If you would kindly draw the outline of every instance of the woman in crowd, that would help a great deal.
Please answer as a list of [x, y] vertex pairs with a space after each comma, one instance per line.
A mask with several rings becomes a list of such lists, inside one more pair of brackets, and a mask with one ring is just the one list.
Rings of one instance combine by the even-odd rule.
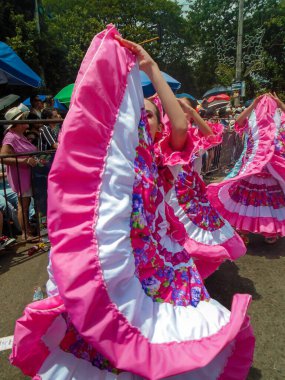
[[210, 297], [191, 257], [170, 233], [165, 215], [165, 178], [156, 164], [153, 140], [160, 127], [151, 103], [146, 102], [144, 106], [137, 61], [152, 81], [170, 121], [171, 131], [163, 140], [164, 147], [161, 153], [163, 164], [173, 173], [190, 158], [193, 146], [188, 134], [187, 120], [182, 109], [161, 74], [157, 65], [141, 46], [118, 37], [116, 29], [111, 25], [94, 39], [82, 63], [75, 85], [70, 110], [63, 126], [62, 137], [49, 178], [49, 235], [52, 243], [51, 266], [54, 278], [52, 296], [28, 306], [23, 317], [18, 321], [14, 337], [12, 363], [19, 366], [26, 374], [44, 379], [158, 379], [178, 375], [182, 379], [215, 380], [234, 379], [239, 372], [239, 379], [246, 379], [253, 355], [254, 339], [246, 312], [250, 299], [247, 295], [235, 295], [231, 313]]
[[[17, 193], [18, 197], [18, 219], [21, 227], [23, 240], [29, 240], [33, 239], [31, 226], [29, 220], [29, 208], [32, 194], [31, 179], [31, 167], [34, 167], [37, 163], [34, 157], [29, 156], [25, 157], [21, 156], [18, 158], [13, 157], [2, 159], [7, 166], [7, 175], [8, 181], [13, 191]], [[19, 107], [14, 107], [6, 112], [5, 117], [6, 120], [23, 120], [22, 124], [11, 124], [7, 126], [1, 149], [1, 155], [14, 155], [18, 153], [29, 153], [37, 151], [37, 149], [34, 145], [30, 143], [24, 135], [29, 126], [24, 120], [28, 117], [29, 112], [23, 112]]]

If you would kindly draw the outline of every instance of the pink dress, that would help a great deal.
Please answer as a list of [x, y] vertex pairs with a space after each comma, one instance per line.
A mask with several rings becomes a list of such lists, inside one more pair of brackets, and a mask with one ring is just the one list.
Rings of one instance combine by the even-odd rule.
[[[18, 173], [17, 166], [7, 165], [7, 173], [8, 181], [13, 191], [19, 194], [20, 192], [25, 193], [31, 189], [31, 168], [27, 166], [23, 166], [19, 165], [18, 167], [19, 171], [19, 178], [18, 177]], [[27, 153], [36, 152], [37, 148], [27, 140], [24, 136], [20, 136], [12, 131], [9, 130], [4, 137], [2, 145], [10, 145], [13, 149], [15, 153]], [[20, 177], [20, 183], [19, 181]]]
[[[172, 378], [208, 380], [235, 380], [237, 371], [240, 379], [245, 379], [252, 361], [255, 339], [246, 313], [251, 297], [247, 295], [235, 295], [231, 312], [210, 297], [189, 254], [168, 232], [168, 223], [165, 216], [164, 187], [155, 162], [153, 146], [146, 121], [139, 72], [135, 57], [113, 38], [118, 33], [112, 25], [105, 30], [95, 37], [83, 61], [77, 78], [69, 112], [64, 122], [61, 142], [49, 178], [49, 234], [52, 245], [50, 270], [52, 287], [48, 285], [50, 295], [47, 299], [28, 305], [16, 325], [11, 363], [22, 369], [24, 373], [38, 380], [102, 379], [121, 380]], [[189, 152], [175, 152], [175, 162], [169, 160], [170, 167], [189, 157]]]
[[[167, 142], [169, 133], [169, 121], [166, 114], [163, 119], [165, 130], [165, 134], [156, 145], [156, 154], [158, 165], [161, 169], [165, 192], [166, 214], [167, 221], [169, 222], [169, 230], [171, 234], [185, 249], [194, 260], [200, 274], [204, 278], [210, 275], [226, 260], [235, 260], [242, 256], [246, 253], [246, 248], [241, 238], [234, 230], [227, 220], [226, 221], [208, 199], [206, 192], [206, 186], [200, 176], [195, 169], [195, 160], [206, 150], [221, 143], [222, 139], [222, 125], [209, 123], [214, 134], [209, 136], [205, 136], [196, 128], [189, 124], [188, 137], [193, 145], [185, 148], [186, 151], [191, 149], [191, 153], [186, 163], [180, 162], [183, 164], [176, 170], [167, 167], [167, 163], [174, 159], [175, 153], [170, 150]], [[162, 109], [158, 96], [153, 99], [162, 113]]]
[[264, 96], [242, 128], [237, 126], [239, 132], [246, 132], [246, 148], [241, 161], [241, 165], [236, 176], [226, 179], [218, 184], [212, 184], [208, 186], [208, 196], [212, 203], [222, 215], [233, 227], [242, 232], [248, 232], [261, 234], [265, 236], [285, 236], [285, 129], [284, 116], [270, 97]]

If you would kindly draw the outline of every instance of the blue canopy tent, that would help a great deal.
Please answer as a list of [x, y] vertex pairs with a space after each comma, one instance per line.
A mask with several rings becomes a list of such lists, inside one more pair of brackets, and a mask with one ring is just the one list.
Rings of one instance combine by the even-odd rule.
[[0, 41], [0, 84], [4, 84], [7, 83], [11, 85], [29, 86], [37, 88], [42, 86], [43, 84], [42, 80], [29, 66], [25, 64], [13, 50], [13, 49], [6, 44]]
[[[143, 90], [143, 92], [145, 97], [149, 97], [155, 94], [155, 90], [150, 79], [149, 78], [143, 71], [140, 71], [140, 78]], [[161, 72], [164, 78], [174, 92], [175, 92], [181, 87], [181, 83], [176, 80], [169, 75], [163, 72]]]
[[[54, 99], [54, 108], [58, 109], [60, 111], [67, 112], [68, 110], [68, 108], [63, 104], [58, 101], [58, 99]], [[30, 98], [27, 98], [27, 99], [23, 101], [23, 104], [30, 108], [31, 107]], [[44, 102], [46, 98], [46, 95], [37, 95], [41, 100], [42, 101]]]

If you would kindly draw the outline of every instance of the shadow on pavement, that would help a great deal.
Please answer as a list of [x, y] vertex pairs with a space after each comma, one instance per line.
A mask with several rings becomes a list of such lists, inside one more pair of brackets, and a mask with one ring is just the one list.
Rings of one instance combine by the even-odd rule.
[[264, 257], [269, 260], [281, 259], [279, 258], [284, 257], [285, 257], [285, 239], [284, 237], [279, 239], [276, 243], [272, 244], [268, 244], [264, 242], [264, 237], [260, 235], [249, 234], [251, 235], [249, 237], [250, 241], [247, 253], [249, 255], [255, 256]]
[[261, 370], [258, 369], [254, 367], [252, 367], [249, 372], [247, 380], [257, 380], [262, 379], [262, 374]]
[[231, 305], [234, 294], [239, 293], [246, 293], [251, 295], [254, 300], [258, 300], [262, 298], [260, 294], [258, 294], [255, 288], [253, 281], [247, 278], [239, 276], [239, 269], [235, 263], [227, 261], [221, 265], [219, 269], [207, 279], [206, 279], [205, 283], [206, 287], [209, 292], [211, 297], [218, 301], [223, 305], [229, 309], [231, 308]]
[[8, 271], [12, 267], [19, 265], [36, 257], [44, 253], [46, 253], [46, 250], [39, 250], [31, 255], [29, 255], [29, 249], [36, 245], [36, 244], [31, 243], [31, 244], [22, 243], [24, 244], [19, 244], [15, 245], [4, 251], [1, 251], [0, 258], [0, 274], [2, 274]]

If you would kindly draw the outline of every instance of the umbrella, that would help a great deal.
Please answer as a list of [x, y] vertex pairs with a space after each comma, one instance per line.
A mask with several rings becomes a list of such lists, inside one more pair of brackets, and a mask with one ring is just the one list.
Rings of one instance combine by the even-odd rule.
[[61, 103], [62, 103], [67, 107], [69, 107], [72, 94], [74, 88], [74, 84], [69, 84], [62, 89], [55, 95], [54, 99], [56, 99]]
[[13, 49], [4, 43], [0, 41], [0, 84], [19, 85], [23, 86], [40, 87], [44, 84], [41, 79], [29, 66], [25, 64], [13, 50]]
[[[74, 84], [69, 84], [57, 93], [54, 98], [59, 100], [62, 103], [69, 107], [70, 102], [72, 94], [74, 88]], [[145, 97], [149, 97], [155, 94], [155, 90], [150, 79], [149, 78], [143, 71], [140, 71], [140, 78], [143, 91]], [[178, 90], [181, 86], [181, 83], [176, 80], [169, 75], [163, 72], [162, 73], [162, 74], [164, 78], [174, 92]]]
[[195, 97], [194, 97], [191, 95], [186, 93], [182, 93], [180, 94], [176, 94], [176, 97], [179, 98], [188, 98], [194, 101], [196, 101]]
[[[58, 110], [67, 112], [67, 107], [63, 104], [62, 104], [57, 100], [59, 99], [54, 99], [54, 108], [58, 109]], [[27, 98], [24, 102], [23, 100], [23, 104], [30, 108], [31, 107], [30, 98]], [[42, 101], [44, 102], [46, 98], [46, 95], [37, 95], [41, 100]]]
[[223, 100], [230, 101], [230, 96], [226, 94], [220, 94], [212, 96], [207, 99], [208, 103], [210, 103], [216, 100]]
[[213, 111], [213, 110], [217, 110], [223, 108], [225, 108], [230, 105], [229, 101], [225, 100], [215, 100], [208, 104], [208, 105], [207, 109]]
[[221, 94], [226, 93], [231, 93], [232, 91], [232, 90], [231, 86], [226, 87], [224, 86], [218, 86], [208, 90], [205, 94], [204, 92], [203, 98], [212, 96], [213, 95]]
[[0, 101], [0, 110], [2, 110], [11, 105], [15, 102], [20, 98], [20, 96], [12, 94], [6, 96], [1, 98]]
[[[149, 97], [155, 94], [155, 90], [150, 79], [149, 78], [143, 71], [140, 71], [140, 78], [143, 91], [145, 97]], [[163, 72], [161, 72], [165, 80], [169, 85], [171, 89], [175, 92], [181, 87], [181, 83], [169, 75]]]

